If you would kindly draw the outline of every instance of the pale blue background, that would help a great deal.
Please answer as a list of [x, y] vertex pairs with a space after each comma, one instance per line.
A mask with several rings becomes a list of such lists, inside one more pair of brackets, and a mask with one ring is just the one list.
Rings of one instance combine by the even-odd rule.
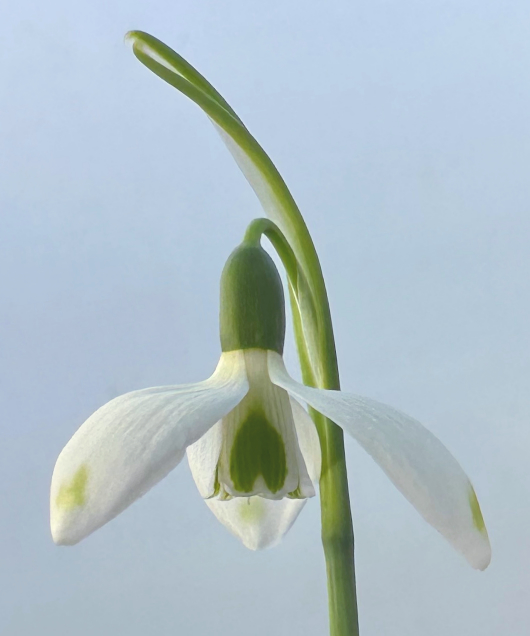
[[[530, 629], [530, 281], [530, 5], [527, 0], [316, 0], [52, 1], [21, 0], [3, 5], [0, 56], [0, 632], [3, 636], [286, 635], [322, 636], [328, 627], [317, 501], [311, 501], [283, 543], [272, 551], [249, 553], [216, 522], [196, 492], [185, 462], [142, 500], [76, 548], [55, 548], [48, 531], [48, 486], [55, 458], [78, 425], [101, 404], [121, 392], [151, 385], [195, 381], [209, 376], [219, 355], [217, 313], [220, 267], [260, 205], [210, 125], [197, 108], [142, 67], [122, 41], [125, 31], [136, 27], [152, 32], [182, 53], [221, 90], [276, 162], [308, 220], [327, 276], [344, 387], [392, 404], [424, 421], [457, 456], [475, 483], [493, 543], [493, 563], [485, 573], [474, 572], [416, 513], [351, 439], [347, 446], [355, 527], [362, 636], [526, 635]], [[295, 359], [290, 346], [287, 358], [294, 373]]]

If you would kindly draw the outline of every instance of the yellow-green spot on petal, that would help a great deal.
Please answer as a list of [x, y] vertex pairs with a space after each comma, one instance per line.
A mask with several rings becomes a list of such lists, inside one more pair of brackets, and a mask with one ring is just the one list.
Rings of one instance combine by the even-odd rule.
[[63, 484], [60, 488], [56, 500], [57, 507], [66, 510], [70, 510], [84, 505], [86, 501], [86, 489], [88, 478], [88, 471], [87, 466], [83, 464], [78, 470], [69, 484]]
[[239, 506], [239, 514], [242, 521], [249, 523], [256, 523], [260, 521], [264, 514], [265, 508], [262, 498], [258, 497], [250, 497], [252, 498], [243, 499], [241, 504]]
[[475, 492], [472, 487], [469, 496], [469, 500], [472, 513], [473, 524], [477, 529], [480, 533], [486, 534], [486, 530], [485, 523], [483, 518], [478, 500]]

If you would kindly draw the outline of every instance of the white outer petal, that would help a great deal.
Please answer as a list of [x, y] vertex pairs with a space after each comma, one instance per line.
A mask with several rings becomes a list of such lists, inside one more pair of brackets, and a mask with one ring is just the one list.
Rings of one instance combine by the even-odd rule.
[[206, 500], [207, 505], [221, 523], [247, 547], [252, 550], [262, 549], [276, 545], [288, 531], [291, 527], [308, 499], [293, 499], [271, 500], [256, 496], [248, 498], [236, 498], [226, 501], [211, 499]]
[[[70, 545], [76, 543], [112, 519], [169, 473], [181, 460], [187, 446], [195, 442], [216, 422], [239, 403], [248, 390], [243, 354], [237, 351], [222, 354], [216, 370], [208, 380], [195, 384], [151, 388], [133, 392], [117, 397], [96, 411], [78, 430], [59, 455], [52, 478], [50, 504], [52, 537], [56, 543]], [[79, 471], [84, 471], [86, 481], [81, 504], [72, 489]]]
[[380, 466], [395, 485], [429, 523], [439, 531], [468, 561], [475, 568], [484, 570], [490, 562], [491, 551], [486, 529], [477, 525], [470, 502], [476, 499], [472, 485], [458, 463], [441, 442], [417, 421], [390, 407], [360, 396], [341, 392], [311, 388], [298, 383], [288, 375], [281, 356], [269, 351], [269, 373], [272, 381], [289, 392], [294, 398], [304, 401], [352, 435]]
[[296, 431], [299, 446], [309, 475], [313, 483], [316, 484], [320, 481], [322, 454], [318, 435], [315, 424], [307, 412], [295, 399], [291, 398], [291, 404]]

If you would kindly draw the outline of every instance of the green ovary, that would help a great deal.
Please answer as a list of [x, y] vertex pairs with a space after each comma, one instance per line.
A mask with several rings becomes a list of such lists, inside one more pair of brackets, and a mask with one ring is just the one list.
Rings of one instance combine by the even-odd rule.
[[86, 501], [86, 489], [88, 478], [88, 470], [86, 465], [82, 465], [75, 474], [70, 484], [63, 484], [60, 488], [56, 500], [57, 507], [67, 510], [70, 510], [84, 505]]
[[286, 453], [282, 438], [275, 428], [269, 423], [264, 415], [260, 413], [251, 413], [240, 427], [233, 444], [230, 457], [230, 476], [236, 490], [242, 493], [252, 492], [256, 480], [261, 474], [270, 493], [276, 493], [283, 487], [287, 473]]

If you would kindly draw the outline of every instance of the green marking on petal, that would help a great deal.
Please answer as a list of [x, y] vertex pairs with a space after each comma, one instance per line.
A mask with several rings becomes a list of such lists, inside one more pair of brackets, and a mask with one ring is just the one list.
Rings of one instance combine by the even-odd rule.
[[56, 500], [57, 507], [67, 510], [70, 510], [84, 505], [86, 501], [86, 489], [88, 478], [88, 471], [87, 467], [84, 463], [75, 474], [70, 484], [63, 484], [60, 488]]
[[305, 499], [308, 498], [304, 496], [301, 490], [300, 486], [298, 486], [295, 490], [287, 494], [287, 497], [291, 499]]
[[285, 448], [282, 438], [275, 428], [270, 424], [262, 413], [255, 412], [250, 414], [241, 426], [236, 436], [231, 450], [230, 461], [230, 476], [236, 490], [242, 493], [252, 492], [255, 482], [259, 475], [262, 475], [267, 487], [272, 493], [276, 493], [283, 487], [287, 473], [287, 466]]
[[219, 495], [221, 488], [218, 476], [218, 467], [216, 467], [215, 473], [214, 486], [213, 493], [209, 496], [206, 498], [208, 499], [216, 497]]
[[472, 513], [473, 523], [477, 530], [483, 534], [486, 534], [486, 530], [485, 523], [483, 518], [478, 500], [475, 491], [471, 486], [471, 490], [469, 494], [469, 501]]
[[239, 507], [240, 519], [248, 523], [258, 523], [263, 516], [265, 511], [265, 507], [262, 498], [258, 497], [252, 497], [245, 500]]

